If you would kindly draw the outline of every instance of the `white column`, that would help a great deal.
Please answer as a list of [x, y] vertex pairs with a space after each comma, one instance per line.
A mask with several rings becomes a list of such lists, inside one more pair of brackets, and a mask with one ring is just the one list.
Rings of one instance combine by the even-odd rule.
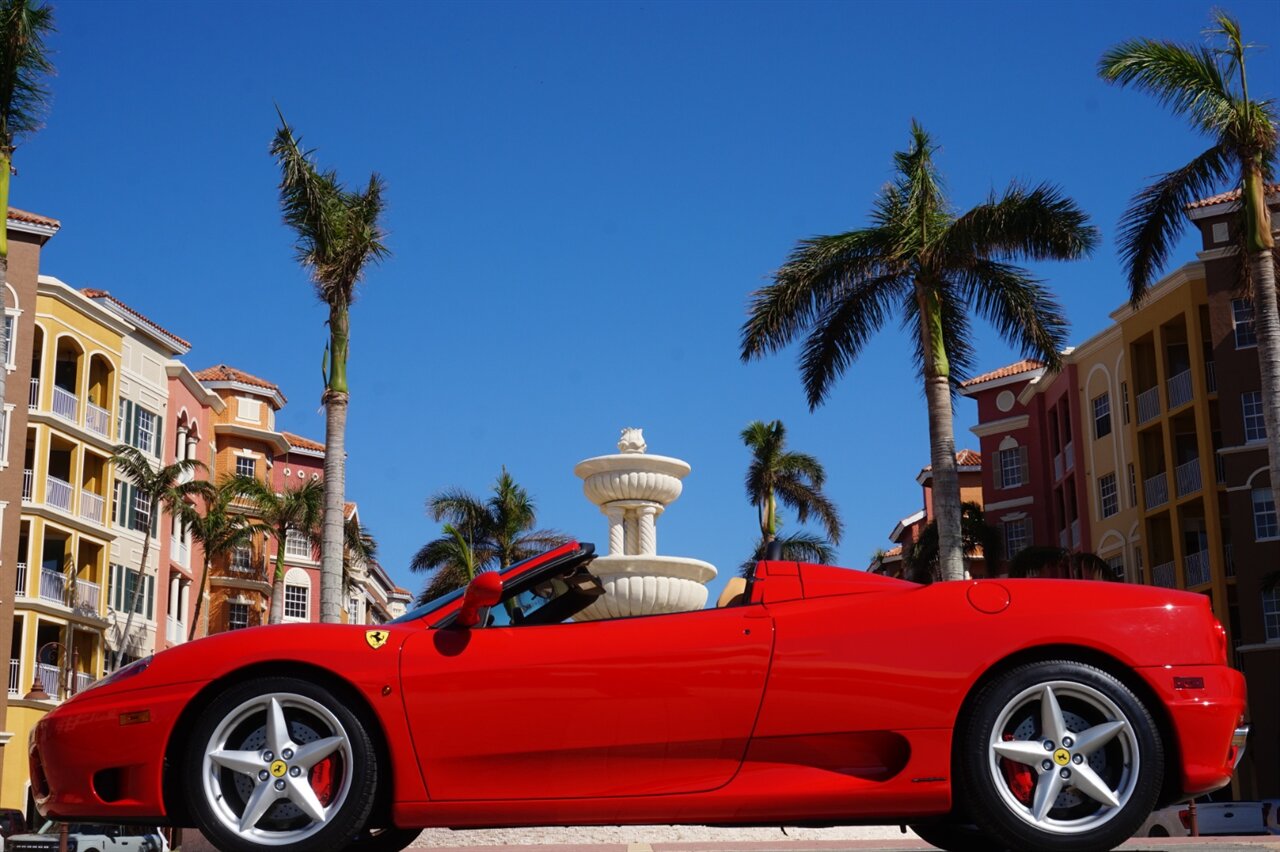
[[180, 582], [179, 599], [178, 620], [183, 626], [185, 631], [187, 615], [190, 609], [190, 592], [191, 584], [188, 582]]
[[197, 459], [197, 439], [193, 436], [188, 436], [186, 443], [186, 452], [185, 459], [192, 460]]
[[624, 522], [625, 543], [624, 552], [627, 555], [634, 555], [638, 553], [639, 541], [638, 519], [634, 512], [628, 510], [625, 515]]
[[177, 461], [185, 460], [188, 456], [186, 454], [188, 446], [187, 439], [187, 430], [184, 426], [177, 429], [177, 444], [175, 450], [175, 456]]
[[658, 506], [642, 506], [637, 509], [638, 519], [638, 525], [639, 553], [643, 555], [653, 555], [657, 554], [656, 541], [656, 517], [658, 513]]
[[609, 522], [609, 555], [623, 555], [625, 544], [624, 519], [624, 509], [607, 505], [604, 510]]

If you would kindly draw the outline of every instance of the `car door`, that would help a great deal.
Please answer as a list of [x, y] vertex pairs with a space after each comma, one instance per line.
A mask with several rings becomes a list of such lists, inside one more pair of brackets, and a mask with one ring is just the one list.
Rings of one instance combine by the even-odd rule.
[[405, 641], [401, 658], [403, 695], [411, 732], [432, 800], [494, 800], [625, 796], [704, 791], [726, 784], [740, 767], [762, 697], [772, 649], [772, 623], [761, 605], [665, 615], [540, 626], [427, 629]]

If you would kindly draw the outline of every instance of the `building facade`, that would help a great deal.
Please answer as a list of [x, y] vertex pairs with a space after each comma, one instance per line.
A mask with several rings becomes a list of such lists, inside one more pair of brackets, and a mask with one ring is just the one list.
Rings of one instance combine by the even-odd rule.
[[[933, 481], [931, 465], [920, 469], [916, 479], [921, 488], [921, 509], [899, 520], [888, 535], [892, 545], [888, 550], [878, 555], [869, 569], [875, 572], [901, 577], [906, 575], [908, 558], [925, 528], [934, 520]], [[969, 503], [984, 507], [981, 454], [972, 450], [962, 449], [956, 453], [957, 473], [962, 504]], [[989, 555], [979, 550], [964, 555], [965, 574], [971, 577], [989, 577], [998, 566], [989, 564]]]

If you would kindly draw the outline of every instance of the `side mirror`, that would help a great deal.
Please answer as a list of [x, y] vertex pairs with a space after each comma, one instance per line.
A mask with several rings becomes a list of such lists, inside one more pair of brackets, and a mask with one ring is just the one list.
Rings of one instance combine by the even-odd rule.
[[476, 626], [479, 622], [481, 609], [497, 605], [501, 600], [503, 586], [502, 577], [496, 572], [486, 572], [480, 574], [469, 584], [456, 620], [460, 626], [469, 628]]

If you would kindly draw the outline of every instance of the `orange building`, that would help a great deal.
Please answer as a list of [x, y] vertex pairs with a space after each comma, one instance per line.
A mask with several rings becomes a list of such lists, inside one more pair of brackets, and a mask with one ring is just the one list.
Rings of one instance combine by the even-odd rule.
[[[922, 508], [898, 521], [888, 537], [894, 545], [879, 555], [868, 570], [895, 576], [903, 576], [905, 568], [905, 557], [919, 539], [921, 533], [934, 518], [932, 465], [921, 469], [916, 479], [922, 490]], [[982, 478], [982, 457], [977, 451], [962, 449], [956, 453], [957, 469], [962, 503], [984, 504]], [[980, 551], [965, 556], [966, 573], [972, 577], [989, 576], [989, 571], [984, 554]]]

